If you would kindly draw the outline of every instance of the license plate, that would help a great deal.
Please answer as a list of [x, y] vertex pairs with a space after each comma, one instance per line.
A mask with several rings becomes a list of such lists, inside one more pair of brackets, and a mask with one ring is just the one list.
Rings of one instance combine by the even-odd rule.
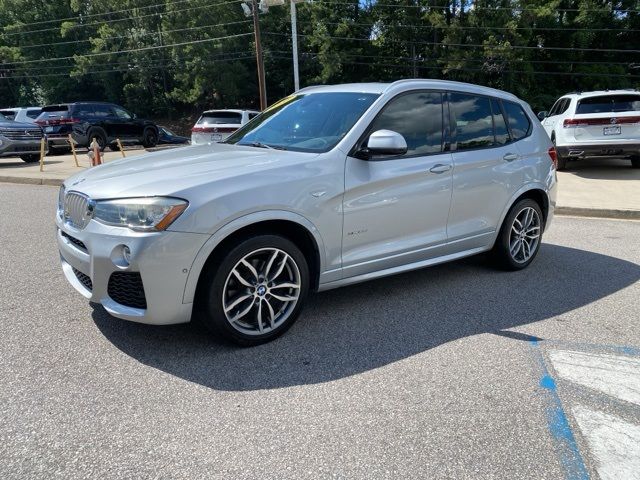
[[48, 127], [45, 127], [44, 131], [46, 132], [44, 133], [48, 133], [53, 131], [54, 127], [50, 126], [46, 126]]
[[216, 133], [211, 135], [211, 140], [214, 141], [218, 141], [222, 140], [222, 135], [218, 133]]
[[620, 135], [621, 133], [621, 127], [617, 125], [616, 126], [612, 126], [604, 127], [603, 130], [603, 135]]

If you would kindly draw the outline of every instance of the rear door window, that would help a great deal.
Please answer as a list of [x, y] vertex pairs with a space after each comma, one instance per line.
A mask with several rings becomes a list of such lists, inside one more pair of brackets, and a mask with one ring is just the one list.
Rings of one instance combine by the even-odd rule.
[[380, 114], [371, 125], [370, 132], [385, 129], [399, 133], [404, 137], [408, 147], [407, 156], [425, 155], [442, 152], [443, 128], [443, 111], [442, 94], [438, 92], [416, 92], [399, 96], [389, 101]]
[[41, 113], [41, 109], [28, 109], [26, 113], [27, 117], [33, 119], [37, 118], [40, 114]]
[[505, 111], [512, 136], [515, 141], [525, 137], [529, 134], [531, 127], [531, 122], [521, 106], [515, 103], [507, 101], [503, 101], [503, 106]]
[[242, 114], [238, 112], [213, 111], [215, 112], [204, 112], [198, 121], [197, 124], [241, 124], [242, 120]]
[[470, 94], [458, 93], [451, 93], [449, 96], [450, 106], [456, 131], [457, 150], [466, 150], [489, 147], [494, 145], [494, 132], [492, 114], [491, 103], [489, 98]]
[[601, 96], [586, 98], [579, 101], [576, 110], [576, 114], [604, 113], [634, 111], [640, 111], [640, 95], [608, 95], [604, 96]]

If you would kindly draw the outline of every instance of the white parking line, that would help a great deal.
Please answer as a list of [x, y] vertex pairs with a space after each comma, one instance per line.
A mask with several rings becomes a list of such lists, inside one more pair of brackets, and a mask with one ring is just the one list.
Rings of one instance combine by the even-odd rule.
[[623, 356], [558, 350], [548, 353], [557, 375], [562, 378], [599, 391], [606, 394], [640, 406], [640, 360]]
[[586, 439], [590, 450], [595, 460], [597, 471], [602, 480], [640, 480], [640, 426], [629, 423], [615, 416], [596, 411], [582, 406], [575, 406], [572, 410], [573, 414], [582, 433]]

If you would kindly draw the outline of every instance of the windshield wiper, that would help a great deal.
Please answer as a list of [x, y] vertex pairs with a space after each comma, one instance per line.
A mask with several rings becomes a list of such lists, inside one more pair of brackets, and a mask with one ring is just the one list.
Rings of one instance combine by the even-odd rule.
[[259, 148], [273, 149], [280, 150], [286, 150], [286, 148], [281, 146], [275, 145], [271, 145], [256, 141], [253, 142], [245, 144], [239, 144], [242, 145], [247, 145]]

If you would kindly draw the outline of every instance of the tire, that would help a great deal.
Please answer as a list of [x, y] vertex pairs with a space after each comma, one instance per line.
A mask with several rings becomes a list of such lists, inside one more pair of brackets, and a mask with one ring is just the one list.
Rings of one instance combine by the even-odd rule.
[[89, 144], [86, 147], [90, 149], [93, 138], [95, 138], [99, 146], [99, 150], [102, 152], [104, 151], [107, 145], [107, 141], [106, 134], [102, 130], [98, 129], [91, 129], [88, 133]]
[[557, 166], [557, 170], [560, 171], [566, 170], [568, 161], [569, 160], [565, 157], [561, 156], [557, 149], [555, 136], [553, 136], [552, 140], [554, 147], [556, 150]]
[[[309, 288], [309, 272], [306, 259], [298, 247], [286, 238], [276, 235], [259, 235], [242, 241], [226, 253], [209, 262], [198, 293], [198, 320], [214, 334], [242, 346], [254, 346], [273, 340], [288, 330], [297, 318], [304, 304]], [[280, 284], [292, 287], [276, 287]]]
[[158, 132], [153, 128], [149, 127], [144, 130], [142, 143], [144, 148], [152, 148], [156, 146], [158, 142]]
[[40, 159], [40, 155], [38, 154], [28, 154], [26, 155], [22, 155], [20, 156], [21, 160], [22, 160], [27, 163], [34, 163], [39, 161]]
[[640, 168], [640, 156], [635, 156], [631, 157], [631, 162], [632, 168]]
[[[531, 199], [523, 199], [516, 203], [510, 210], [503, 223], [492, 252], [494, 258], [498, 266], [507, 270], [520, 270], [525, 268], [535, 259], [540, 247], [544, 225], [543, 215], [539, 204]], [[522, 230], [521, 225], [525, 226], [527, 234], [519, 234]], [[528, 226], [524, 223], [530, 218]]]
[[107, 146], [111, 151], [118, 152], [120, 151], [118, 147], [117, 143], [111, 143]]

